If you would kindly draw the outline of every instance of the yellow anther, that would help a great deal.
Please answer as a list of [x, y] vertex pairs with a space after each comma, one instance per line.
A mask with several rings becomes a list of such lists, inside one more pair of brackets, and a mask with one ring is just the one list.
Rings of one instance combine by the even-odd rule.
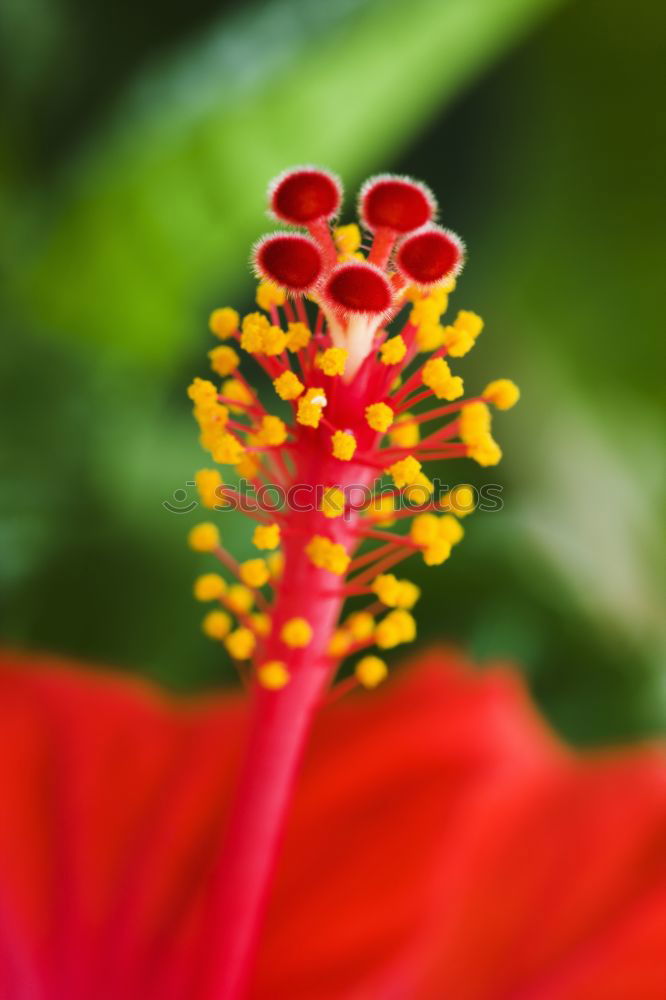
[[370, 655], [362, 658], [356, 665], [354, 671], [355, 677], [364, 688], [371, 689], [377, 687], [381, 682], [385, 680], [388, 674], [388, 668], [385, 662], [377, 656]]
[[490, 433], [491, 423], [491, 415], [488, 407], [483, 401], [466, 404], [462, 409], [460, 419], [460, 438], [465, 444], [472, 445], [481, 440], [485, 440]]
[[468, 446], [467, 455], [483, 467], [492, 466], [498, 464], [502, 457], [502, 452], [499, 446], [489, 433], [481, 436]]
[[368, 639], [373, 635], [375, 626], [374, 616], [367, 612], [355, 612], [348, 617], [345, 623], [345, 627], [356, 642], [362, 642]]
[[394, 411], [386, 403], [379, 402], [368, 405], [365, 410], [365, 417], [368, 424], [372, 429], [378, 432], [386, 432], [391, 425], [394, 417]]
[[419, 425], [411, 419], [409, 413], [400, 417], [393, 425], [389, 433], [389, 439], [391, 443], [397, 447], [411, 448], [418, 444], [420, 437]]
[[425, 323], [418, 327], [416, 335], [416, 342], [418, 347], [421, 352], [428, 352], [433, 351], [444, 345], [445, 341], [445, 330], [440, 323]]
[[[237, 379], [232, 378], [226, 380], [222, 383], [220, 391], [223, 396], [229, 400], [243, 404], [250, 404], [254, 401], [252, 395], [245, 385]], [[245, 408], [242, 406], [233, 406], [230, 402], [229, 409], [235, 413], [243, 413]]]
[[281, 661], [275, 660], [271, 660], [266, 662], [257, 669], [257, 680], [260, 686], [270, 690], [276, 691], [282, 689], [288, 684], [290, 677], [286, 664]]
[[240, 461], [236, 465], [236, 471], [241, 478], [250, 479], [250, 480], [256, 477], [261, 465], [258, 460], [253, 454], [245, 453]]
[[188, 535], [188, 544], [194, 551], [205, 552], [211, 552], [218, 548], [220, 541], [219, 531], [213, 523], [209, 522], [203, 522], [194, 526], [190, 531]]
[[240, 317], [236, 310], [228, 307], [214, 309], [209, 318], [209, 327], [212, 333], [223, 340], [229, 339], [239, 328]]
[[443, 497], [440, 505], [442, 510], [450, 511], [458, 517], [463, 517], [473, 512], [475, 505], [475, 493], [473, 487], [462, 483], [451, 490]]
[[341, 544], [332, 542], [324, 536], [314, 535], [306, 546], [305, 551], [313, 564], [319, 568], [327, 570], [337, 575], [343, 575], [347, 570], [351, 558], [346, 552]]
[[323, 409], [327, 401], [323, 388], [311, 388], [299, 399], [296, 419], [301, 425], [317, 428], [321, 420], [323, 413]]
[[218, 599], [226, 593], [227, 586], [224, 580], [219, 574], [213, 573], [200, 575], [195, 581], [193, 591], [196, 599], [204, 602]]
[[200, 469], [195, 476], [195, 482], [200, 499], [203, 506], [209, 509], [213, 509], [217, 506], [224, 506], [223, 501], [217, 491], [223, 486], [223, 481], [219, 472], [214, 469]]
[[333, 519], [343, 515], [345, 508], [345, 496], [343, 491], [337, 487], [332, 486], [325, 489], [322, 496], [320, 509], [326, 518]]
[[255, 613], [250, 616], [248, 624], [257, 635], [261, 637], [266, 637], [270, 634], [272, 623], [270, 616], [263, 613]]
[[264, 347], [264, 337], [270, 326], [268, 319], [261, 313], [256, 312], [246, 315], [242, 322], [242, 330], [240, 342], [242, 348], [252, 354], [258, 354], [263, 353]]
[[434, 358], [425, 363], [422, 370], [422, 381], [425, 386], [432, 389], [436, 397], [451, 401], [461, 396], [464, 390], [462, 380], [459, 376], [452, 376], [449, 366], [443, 358]]
[[412, 325], [419, 327], [423, 325], [432, 325], [438, 322], [443, 310], [441, 302], [437, 297], [430, 295], [416, 300], [410, 313], [409, 320]]
[[333, 235], [337, 251], [340, 255], [345, 256], [351, 255], [357, 252], [361, 245], [361, 232], [359, 228], [354, 222], [350, 224], [341, 226], [334, 229]]
[[483, 320], [473, 312], [465, 311], [460, 311], [454, 323], [444, 329], [444, 342], [451, 357], [463, 357], [470, 351], [483, 328]]
[[305, 618], [299, 617], [295, 617], [285, 622], [280, 633], [280, 637], [285, 644], [291, 648], [301, 648], [306, 646], [311, 642], [313, 633], [311, 626]]
[[292, 371], [286, 370], [272, 382], [279, 397], [286, 401], [290, 401], [299, 397], [304, 391], [305, 387], [298, 377]]
[[349, 461], [353, 456], [356, 450], [357, 444], [354, 435], [348, 432], [338, 430], [333, 434], [331, 439], [333, 456], [344, 461]]
[[402, 336], [398, 335], [387, 340], [381, 345], [380, 350], [381, 362], [385, 365], [392, 365], [400, 363], [404, 358], [406, 354], [407, 348]]
[[393, 478], [396, 487], [401, 488], [417, 483], [421, 470], [421, 463], [416, 460], [412, 455], [407, 457], [394, 463], [386, 470]]
[[317, 357], [316, 362], [317, 367], [323, 371], [326, 375], [331, 377], [344, 374], [346, 362], [348, 355], [348, 350], [341, 348], [333, 347], [325, 350]]
[[352, 644], [353, 638], [346, 629], [340, 628], [333, 631], [327, 647], [327, 652], [330, 657], [337, 658], [344, 657], [348, 652]]
[[438, 538], [443, 540], [451, 545], [455, 545], [463, 538], [464, 530], [459, 521], [452, 514], [446, 514], [438, 519]]
[[281, 578], [284, 567], [284, 554], [281, 552], [274, 552], [269, 555], [266, 560], [268, 565], [271, 578], [276, 580]]
[[252, 655], [256, 646], [256, 638], [253, 632], [248, 628], [242, 627], [235, 630], [226, 636], [225, 645], [232, 658], [238, 660], [242, 660], [249, 659]]
[[256, 547], [262, 550], [273, 550], [277, 548], [280, 543], [280, 528], [278, 524], [273, 523], [268, 525], [258, 525], [255, 529], [253, 535], [253, 542]]
[[410, 503], [416, 506], [427, 501], [434, 491], [434, 483], [423, 473], [419, 473], [406, 496]]
[[367, 509], [367, 513], [379, 527], [391, 527], [395, 522], [395, 517], [387, 516], [392, 514], [396, 511], [395, 499], [392, 494], [383, 493], [374, 496], [369, 507]]
[[377, 626], [375, 632], [375, 642], [381, 649], [389, 649], [403, 642], [408, 642], [414, 640], [416, 633], [416, 626], [414, 618], [407, 610], [397, 609], [388, 614]]
[[211, 368], [220, 376], [227, 376], [233, 373], [240, 364], [240, 358], [236, 351], [232, 348], [227, 346], [218, 346], [209, 351], [208, 355], [211, 364]]
[[284, 291], [269, 281], [262, 281], [257, 285], [256, 298], [256, 302], [259, 307], [267, 311], [273, 306], [282, 306], [286, 300], [286, 295]]
[[296, 352], [308, 346], [311, 337], [311, 333], [308, 327], [302, 322], [288, 323], [287, 342], [287, 347], [289, 351]]
[[272, 325], [262, 334], [262, 352], [269, 356], [275, 356], [280, 354], [287, 349], [287, 336], [279, 326]]
[[430, 544], [425, 547], [423, 551], [423, 559], [426, 565], [431, 566], [439, 565], [448, 559], [451, 553], [451, 545], [443, 539], [437, 538]]
[[371, 586], [372, 591], [374, 592], [382, 603], [389, 607], [396, 607], [398, 602], [398, 597], [400, 593], [400, 581], [392, 574], [381, 574], [376, 577]]
[[410, 539], [417, 545], [421, 547], [429, 545], [438, 538], [439, 519], [433, 513], [422, 513], [413, 518], [410, 529]]
[[286, 425], [281, 419], [273, 415], [263, 415], [260, 426], [255, 435], [256, 440], [258, 444], [263, 446], [274, 447], [282, 445], [287, 438], [288, 434]]
[[462, 310], [458, 312], [454, 325], [456, 328], [465, 330], [476, 339], [482, 331], [484, 326], [483, 320], [479, 315], [467, 310]]
[[226, 595], [225, 604], [231, 611], [237, 615], [248, 614], [254, 603], [254, 594], [249, 588], [241, 583], [233, 584], [229, 587]]
[[211, 610], [205, 616], [202, 622], [202, 629], [205, 635], [211, 639], [222, 640], [228, 635], [232, 625], [232, 621], [230, 617], [226, 612], [219, 610]]
[[222, 464], [226, 464], [237, 465], [241, 460], [245, 452], [245, 447], [233, 434], [226, 432], [219, 435], [211, 449], [211, 454], [214, 460]]
[[401, 580], [397, 600], [397, 607], [403, 609], [410, 610], [416, 603], [420, 597], [421, 592], [419, 587], [409, 580]]
[[196, 406], [204, 406], [214, 404], [217, 398], [217, 391], [214, 384], [210, 381], [195, 377], [193, 381], [188, 387], [187, 392], [190, 399], [194, 402]]
[[270, 574], [266, 563], [263, 558], [254, 558], [241, 563], [239, 569], [239, 575], [242, 582], [247, 586], [256, 588], [261, 587], [268, 582]]
[[507, 410], [514, 406], [518, 401], [520, 397], [520, 391], [518, 387], [512, 380], [506, 379], [497, 379], [488, 384], [482, 394], [486, 400], [492, 403], [500, 410]]

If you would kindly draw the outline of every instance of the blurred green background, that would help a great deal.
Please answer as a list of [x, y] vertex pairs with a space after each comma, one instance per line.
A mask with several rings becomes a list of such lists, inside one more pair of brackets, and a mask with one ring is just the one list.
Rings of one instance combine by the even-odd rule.
[[[552, 722], [568, 737], [584, 744], [633, 738], [663, 730], [666, 713], [662, 587], [664, 544], [659, 502], [664, 494], [661, 324], [664, 211], [662, 164], [664, 117], [658, 104], [665, 9], [651, 1], [462, 0], [273, 0], [235, 5], [203, 0], [105, 4], [71, 0], [7, 0], [0, 11], [4, 103], [0, 152], [1, 258], [3, 283], [1, 557], [5, 641], [140, 671], [182, 691], [231, 682], [231, 668], [198, 630], [201, 609], [189, 597], [198, 562], [183, 542], [194, 515], [169, 513], [163, 506], [203, 462], [184, 389], [193, 375], [206, 373], [207, 313], [220, 304], [251, 305], [248, 244], [264, 228], [264, 184], [278, 170], [300, 161], [324, 163], [342, 173], [350, 196], [366, 174], [390, 168], [425, 179], [441, 199], [443, 221], [465, 237], [471, 254], [452, 307], [476, 309], [488, 323], [477, 349], [458, 367], [471, 388], [497, 376], [515, 377], [524, 391], [520, 407], [496, 421], [506, 458], [498, 469], [475, 477], [503, 484], [505, 508], [467, 520], [467, 538], [444, 569], [411, 574], [426, 586], [419, 616], [422, 637], [457, 641], [483, 661], [496, 656], [515, 658]], [[441, 474], [458, 482], [474, 475], [467, 464]]]

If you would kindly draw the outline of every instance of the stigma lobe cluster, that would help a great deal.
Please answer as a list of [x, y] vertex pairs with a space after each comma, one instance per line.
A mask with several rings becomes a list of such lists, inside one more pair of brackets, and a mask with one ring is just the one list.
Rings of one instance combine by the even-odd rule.
[[[469, 352], [484, 327], [479, 316], [463, 309], [449, 325], [441, 321], [465, 258], [463, 244], [453, 233], [437, 225], [435, 197], [422, 183], [388, 174], [369, 179], [360, 191], [358, 210], [367, 245], [357, 224], [335, 225], [342, 201], [342, 185], [332, 173], [309, 166], [284, 172], [269, 185], [269, 208], [276, 220], [291, 228], [262, 237], [253, 248], [259, 310], [242, 317], [231, 307], [212, 312], [210, 330], [222, 343], [208, 352], [211, 366], [221, 383], [196, 378], [189, 388], [202, 444], [216, 465], [227, 465], [256, 488], [310, 486], [318, 503], [311, 509], [254, 510], [253, 544], [260, 554], [239, 564], [222, 545], [217, 524], [207, 520], [190, 531], [190, 547], [215, 555], [226, 574], [206, 573], [195, 582], [195, 597], [216, 604], [203, 620], [204, 633], [224, 644], [246, 679], [276, 691], [286, 687], [295, 672], [324, 664], [333, 676], [341, 660], [360, 653], [352, 678], [338, 685], [338, 690], [357, 684], [373, 688], [387, 673], [386, 663], [369, 648], [389, 649], [416, 636], [412, 609], [419, 595], [418, 587], [390, 572], [403, 558], [419, 553], [429, 566], [443, 563], [464, 533], [460, 520], [474, 508], [473, 490], [464, 485], [438, 497], [423, 467], [430, 461], [468, 456], [484, 467], [497, 464], [502, 454], [492, 436], [489, 404], [505, 410], [518, 401], [518, 389], [507, 379], [492, 381], [480, 395], [465, 399], [462, 379], [448, 364]], [[237, 492], [216, 467], [199, 470], [196, 478], [201, 504], [219, 511]], [[252, 356], [272, 381], [277, 413], [270, 412], [241, 368], [242, 351]], [[365, 510], [351, 503], [352, 491], [365, 487]]]

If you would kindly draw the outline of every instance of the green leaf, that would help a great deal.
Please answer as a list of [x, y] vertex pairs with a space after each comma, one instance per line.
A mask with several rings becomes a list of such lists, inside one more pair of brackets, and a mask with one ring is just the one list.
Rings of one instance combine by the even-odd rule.
[[266, 182], [276, 172], [294, 162], [322, 161], [340, 172], [348, 183], [357, 182], [364, 172], [383, 168], [442, 104], [449, 100], [559, 0], [414, 0], [407, 6], [397, 0], [353, 0], [327, 5], [314, 0], [276, 0], [223, 22], [145, 76], [119, 101], [113, 120], [100, 130], [48, 195], [48, 210], [38, 202], [28, 224], [19, 204], [13, 221], [24, 250], [10, 258], [21, 263], [21, 277], [15, 279], [17, 306], [47, 329], [79, 336], [145, 364], [172, 366], [183, 356], [198, 318], [240, 289], [247, 278], [247, 247], [258, 231]]

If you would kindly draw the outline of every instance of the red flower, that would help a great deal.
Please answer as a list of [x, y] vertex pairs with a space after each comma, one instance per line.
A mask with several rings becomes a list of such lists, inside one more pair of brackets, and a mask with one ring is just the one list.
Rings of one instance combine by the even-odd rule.
[[[251, 997], [330, 1000], [360, 998], [594, 1000], [656, 1000], [664, 995], [663, 948], [666, 932], [666, 770], [663, 754], [655, 748], [578, 758], [556, 743], [539, 722], [514, 675], [501, 669], [477, 674], [451, 655], [431, 653], [373, 697], [347, 699], [321, 712], [288, 824]], [[173, 701], [146, 685], [13, 656], [0, 665], [0, 996], [5, 1000], [140, 998], [211, 1000], [198, 975], [216, 944], [217, 928], [203, 918], [208, 879], [216, 861], [245, 712], [240, 698], [220, 697], [186, 703]]]

